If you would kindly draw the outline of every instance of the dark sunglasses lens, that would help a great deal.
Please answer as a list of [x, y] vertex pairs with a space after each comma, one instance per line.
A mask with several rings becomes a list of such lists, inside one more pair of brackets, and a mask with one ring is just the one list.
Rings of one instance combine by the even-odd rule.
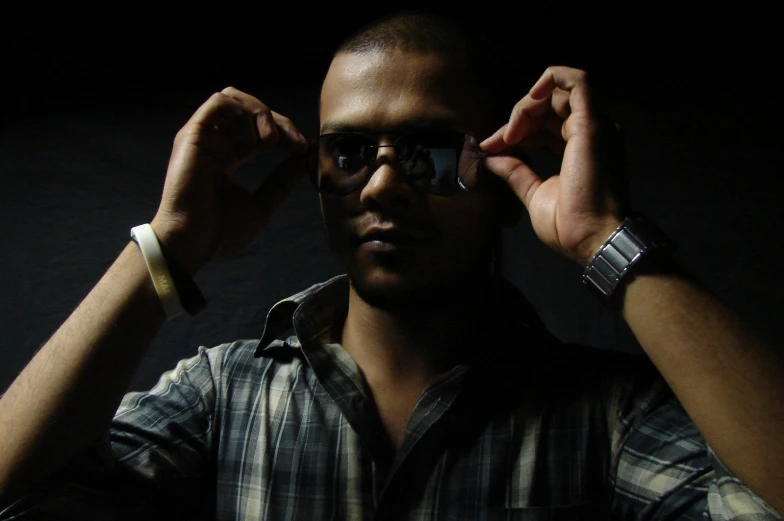
[[397, 155], [409, 181], [433, 193], [445, 195], [460, 190], [458, 182], [458, 161], [464, 140], [463, 136], [456, 136], [452, 134], [417, 134], [401, 137], [397, 144]]
[[358, 135], [332, 134], [321, 137], [319, 142], [318, 183], [318, 188], [322, 193], [345, 194], [350, 193], [362, 185], [367, 174], [369, 159], [373, 157], [374, 142], [364, 136]]
[[[449, 195], [472, 188], [477, 162], [473, 148], [466, 145], [467, 137], [462, 134], [446, 132], [404, 134], [395, 141], [395, 154], [408, 182], [436, 195]], [[361, 134], [347, 133], [335, 133], [319, 137], [318, 145], [313, 151], [310, 168], [313, 182], [322, 194], [346, 195], [360, 188], [367, 180], [371, 164], [375, 164], [378, 146], [375, 138]]]

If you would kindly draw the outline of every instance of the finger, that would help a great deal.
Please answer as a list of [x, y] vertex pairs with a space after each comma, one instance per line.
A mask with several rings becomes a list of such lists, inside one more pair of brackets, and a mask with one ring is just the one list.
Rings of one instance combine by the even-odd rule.
[[295, 186], [306, 174], [306, 160], [300, 156], [293, 156], [282, 162], [274, 169], [263, 183], [256, 189], [252, 195], [262, 218], [262, 222], [266, 222], [278, 208], [282, 202]]
[[[497, 153], [507, 149], [508, 145], [517, 143], [524, 140], [527, 136], [532, 133], [533, 119], [545, 115], [548, 111], [552, 111], [562, 119], [566, 119], [571, 113], [569, 100], [571, 92], [558, 88], [553, 90], [548, 107], [548, 99], [535, 100], [527, 96], [518, 102], [513, 109], [509, 122], [503, 126], [479, 145], [484, 152]], [[560, 128], [555, 131], [555, 125], [560, 126], [561, 122], [550, 122], [544, 126], [550, 133], [560, 134]]]
[[504, 135], [504, 142], [512, 144], [522, 142], [543, 130], [560, 137], [563, 121], [571, 115], [570, 93], [561, 89], [555, 89], [550, 98], [545, 100], [540, 100], [535, 104], [529, 104], [516, 119], [514, 113], [510, 121], [509, 126]]
[[278, 143], [279, 137], [279, 130], [272, 113], [269, 107], [253, 96], [233, 87], [227, 87], [221, 91], [221, 93], [237, 102], [251, 115], [256, 119], [251, 121], [256, 124], [254, 129], [257, 134], [253, 133], [260, 144]]
[[594, 138], [599, 135], [600, 131], [603, 126], [596, 120], [582, 113], [578, 113], [570, 116], [564, 123], [562, 127], [562, 136], [563, 140], [568, 141], [574, 137], [580, 135]]
[[[538, 148], [547, 142], [549, 138], [546, 133], [541, 131], [543, 129], [557, 136], [561, 137], [561, 124], [564, 122], [559, 118], [551, 118], [539, 123], [534, 127], [531, 127], [520, 139], [513, 143], [509, 143], [503, 139], [506, 132], [508, 124], [503, 126], [493, 134], [480, 143], [479, 147], [484, 153], [495, 154], [506, 152], [513, 150], [529, 150]], [[534, 128], [539, 129], [533, 132]]]
[[526, 95], [514, 107], [507, 126], [506, 131], [503, 137], [505, 142], [512, 144], [519, 142], [528, 133], [533, 132], [532, 128], [535, 120], [545, 114], [550, 108], [548, 99], [536, 100]]
[[542, 182], [538, 175], [523, 161], [517, 157], [509, 156], [492, 156], [485, 158], [484, 163], [487, 169], [505, 181], [527, 208], [533, 198], [536, 191]]
[[505, 142], [503, 137], [506, 131], [508, 124], [506, 124], [499, 129], [480, 143], [479, 146], [483, 152], [492, 153], [499, 153], [509, 148], [509, 144]]
[[223, 94], [219, 92], [216, 92], [209, 97], [194, 113], [187, 122], [189, 124], [196, 124], [201, 125], [208, 124], [212, 119], [216, 111], [223, 103]]
[[556, 87], [569, 92], [569, 101], [572, 112], [585, 112], [590, 114], [592, 110], [590, 95], [588, 87], [588, 77], [585, 71], [573, 68], [560, 66], [553, 66], [548, 68], [530, 90], [527, 96], [535, 100], [546, 100], [552, 95]]
[[245, 106], [252, 114], [256, 115], [260, 142], [265, 143], [275, 143], [280, 142], [285, 146], [301, 153], [307, 146], [307, 140], [289, 118], [269, 109], [270, 108], [253, 96], [232, 87], [228, 87], [221, 92], [232, 97]]
[[207, 100], [178, 132], [174, 141], [174, 150], [185, 150], [195, 146], [207, 158], [213, 160], [214, 171], [229, 174], [242, 160], [242, 152], [236, 144], [242, 141], [242, 137], [237, 137], [237, 127], [245, 126], [244, 133], [248, 135], [247, 122], [243, 116], [242, 108], [227, 102], [220, 93], [216, 93]]
[[247, 107], [234, 98], [226, 95], [221, 91], [212, 95], [194, 114], [181, 132], [198, 142], [200, 148], [208, 152], [214, 158], [229, 162], [225, 165], [231, 170], [238, 164], [248, 159], [256, 150], [258, 144], [254, 125]]
[[570, 101], [570, 92], [559, 88], [556, 88], [552, 94], [551, 99], [551, 107], [556, 115], [564, 121], [572, 112]]
[[220, 120], [217, 127], [228, 139], [240, 160], [246, 160], [256, 153], [259, 145], [259, 139], [254, 120], [252, 109], [245, 104], [233, 97], [221, 93], [223, 96], [221, 108], [217, 111], [217, 116]]
[[307, 148], [307, 141], [303, 134], [298, 130], [294, 124], [289, 118], [274, 111], [271, 112], [276, 125], [281, 132], [280, 134], [283, 144], [293, 152], [305, 152]]
[[517, 143], [512, 145], [505, 142], [502, 137], [505, 127], [498, 130], [494, 135], [489, 137], [480, 144], [480, 150], [485, 153], [490, 154], [502, 154], [519, 156], [526, 155], [526, 152], [534, 151], [546, 147], [551, 148], [551, 139], [557, 139], [562, 141], [560, 130], [560, 123], [557, 123], [555, 133], [555, 137], [543, 132], [536, 133], [527, 136]]
[[247, 116], [243, 107], [230, 98], [227, 97], [221, 93], [215, 93], [203, 104], [196, 111], [185, 126], [186, 128], [193, 127], [197, 129], [205, 129], [208, 131], [217, 130], [227, 134], [234, 134], [238, 131], [236, 127], [245, 125], [244, 132], [248, 134]]

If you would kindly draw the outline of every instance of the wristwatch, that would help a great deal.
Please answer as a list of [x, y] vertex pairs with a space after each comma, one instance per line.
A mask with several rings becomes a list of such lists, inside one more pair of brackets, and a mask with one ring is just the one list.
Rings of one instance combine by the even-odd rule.
[[674, 249], [674, 244], [653, 222], [640, 212], [626, 218], [596, 253], [584, 271], [582, 281], [602, 302], [611, 307], [617, 307], [619, 303], [618, 295], [620, 289], [628, 280], [633, 268], [643, 260], [655, 257], [668, 257]]

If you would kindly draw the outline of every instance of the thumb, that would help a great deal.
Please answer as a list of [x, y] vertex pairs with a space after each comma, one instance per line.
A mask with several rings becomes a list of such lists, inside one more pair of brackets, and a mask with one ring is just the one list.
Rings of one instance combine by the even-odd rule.
[[484, 161], [485, 167], [491, 172], [502, 179], [513, 191], [522, 202], [528, 208], [533, 196], [537, 189], [543, 182], [540, 178], [527, 163], [520, 158], [508, 155], [487, 156]]

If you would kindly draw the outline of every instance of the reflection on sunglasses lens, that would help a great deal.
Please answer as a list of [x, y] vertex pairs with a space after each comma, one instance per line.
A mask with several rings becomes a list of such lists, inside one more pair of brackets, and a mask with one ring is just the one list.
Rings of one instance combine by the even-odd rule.
[[[458, 134], [444, 133], [401, 135], [394, 143], [396, 158], [408, 182], [432, 193], [445, 195], [470, 188], [477, 158], [465, 157], [472, 155], [464, 145], [466, 137]], [[319, 143], [317, 186], [320, 192], [344, 195], [353, 192], [364, 184], [378, 153], [378, 142], [374, 139], [363, 134], [335, 133], [320, 137]]]

